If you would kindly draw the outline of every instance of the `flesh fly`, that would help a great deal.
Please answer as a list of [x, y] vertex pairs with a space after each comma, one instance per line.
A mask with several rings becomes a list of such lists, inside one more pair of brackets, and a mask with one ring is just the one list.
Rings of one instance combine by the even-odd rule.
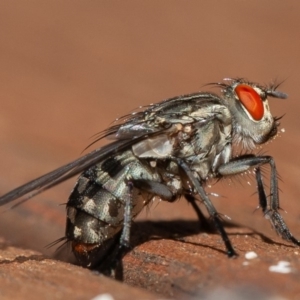
[[[264, 86], [241, 79], [228, 79], [221, 83], [212, 84], [221, 89], [221, 96], [213, 93], [201, 92], [175, 97], [149, 106], [143, 110], [121, 118], [119, 122], [101, 133], [98, 140], [108, 136], [113, 142], [28, 183], [0, 197], [0, 206], [17, 199], [24, 201], [56, 185], [77, 174], [81, 173], [66, 205], [67, 212], [66, 231], [64, 239], [72, 244], [72, 249], [78, 259], [83, 265], [92, 266], [102, 262], [118, 238], [120, 253], [130, 245], [130, 230], [132, 221], [155, 196], [164, 201], [172, 202], [183, 196], [198, 210], [197, 201], [203, 203], [212, 222], [221, 236], [229, 257], [236, 256], [235, 251], [222, 224], [221, 218], [204, 188], [207, 181], [246, 172], [253, 169], [256, 175], [259, 203], [263, 213], [281, 237], [299, 246], [300, 242], [292, 235], [279, 212], [279, 199], [277, 175], [274, 159], [270, 156], [253, 154], [254, 148], [270, 140], [277, 134], [280, 119], [272, 116], [267, 98], [278, 98], [285, 99], [287, 95], [276, 90], [277, 86]], [[261, 173], [261, 166], [269, 164], [271, 169], [270, 182], [270, 197], [266, 196]], [[242, 147], [245, 154], [233, 158], [233, 152], [236, 147]]]

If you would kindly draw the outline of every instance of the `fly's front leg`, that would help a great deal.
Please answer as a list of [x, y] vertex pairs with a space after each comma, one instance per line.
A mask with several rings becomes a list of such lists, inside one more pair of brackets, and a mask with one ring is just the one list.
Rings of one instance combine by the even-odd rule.
[[[259, 166], [256, 170], [256, 177], [258, 190], [260, 207], [261, 207], [266, 217], [266, 218], [270, 220], [272, 225], [276, 231], [282, 238], [291, 242], [299, 246], [300, 245], [300, 241], [297, 240], [291, 233], [284, 221], [281, 215], [279, 214], [278, 209], [280, 208], [278, 198], [277, 201], [271, 201], [276, 199], [272, 199], [272, 184], [271, 187], [271, 200], [270, 209], [268, 209], [267, 204], [267, 198], [264, 189], [261, 172]], [[277, 175], [274, 179], [271, 175], [271, 181], [275, 179], [277, 183]], [[274, 165], [274, 169], [273, 174], [274, 172], [276, 176], [276, 174], [275, 163]], [[274, 194], [278, 196], [278, 192]], [[273, 203], [274, 207], [271, 207]]]
[[[217, 171], [220, 176], [225, 176], [238, 174], [249, 170], [250, 168], [255, 167], [256, 169], [256, 177], [259, 199], [259, 203], [264, 213], [266, 218], [270, 220], [272, 225], [276, 231], [282, 238], [291, 242], [297, 245], [300, 245], [300, 241], [297, 240], [291, 233], [278, 211], [280, 209], [279, 202], [278, 182], [277, 177], [277, 173], [274, 159], [270, 156], [262, 156], [246, 155], [220, 166]], [[260, 170], [260, 166], [265, 164], [269, 164], [271, 168], [270, 187], [270, 199], [269, 206], [268, 208], [267, 198], [264, 189], [261, 172]]]
[[205, 191], [200, 183], [194, 176], [188, 165], [183, 161], [183, 160], [179, 159], [177, 161], [179, 166], [181, 167], [186, 174], [192, 185], [195, 189], [201, 198], [206, 207], [208, 212], [221, 236], [224, 242], [227, 251], [227, 255], [230, 257], [238, 256], [233, 248], [228, 236], [222, 224], [221, 219], [219, 215]]
[[262, 210], [264, 214], [267, 212], [267, 197], [264, 188], [262, 176], [261, 172], [260, 167], [257, 167], [255, 172], [256, 176], [257, 186], [259, 198], [259, 206]]

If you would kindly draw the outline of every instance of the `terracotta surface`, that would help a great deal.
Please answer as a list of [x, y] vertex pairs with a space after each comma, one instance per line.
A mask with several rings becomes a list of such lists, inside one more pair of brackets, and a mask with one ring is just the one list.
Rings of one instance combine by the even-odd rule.
[[[281, 123], [286, 132], [261, 150], [275, 157], [281, 180], [281, 207], [289, 213], [282, 212], [293, 234], [300, 239], [300, 186], [298, 181], [300, 173], [299, 113], [300, 105], [298, 98], [300, 61], [299, 18], [300, 3], [293, 1], [173, 1], [73, 1], [2, 1], [0, 5], [0, 164], [2, 171], [0, 177], [0, 190], [1, 194], [78, 157], [83, 149], [93, 140], [88, 138], [107, 127], [113, 120], [137, 107], [177, 95], [207, 89], [203, 84], [219, 81], [226, 77], [243, 77], [262, 83], [268, 83], [274, 79], [285, 82], [279, 88], [290, 95], [288, 100], [271, 100], [273, 115], [285, 115]], [[300, 250], [277, 237], [259, 211], [253, 213], [258, 203], [253, 179], [240, 177], [231, 184], [225, 180], [212, 187], [210, 191], [224, 195], [213, 200], [220, 212], [231, 217], [232, 225], [225, 227], [240, 256], [236, 259], [227, 259], [219, 235], [204, 232], [199, 226], [192, 208], [183, 200], [173, 204], [163, 203], [155, 204], [138, 218], [133, 233], [134, 250], [127, 254], [123, 263], [123, 280], [132, 286], [144, 288], [163, 297], [185, 298], [200, 295], [212, 298], [219, 294], [239, 297], [275, 295], [291, 299], [299, 298]], [[56, 298], [89, 299], [100, 293], [109, 292], [117, 299], [122, 299], [117, 293], [127, 288], [115, 282], [101, 290], [107, 279], [84, 269], [52, 259], [72, 260], [67, 248], [54, 253], [55, 247], [49, 249], [44, 247], [64, 235], [65, 212], [64, 205], [75, 182], [75, 178], [12, 210], [1, 214], [0, 234], [3, 238], [0, 260], [0, 299], [22, 299], [27, 291], [32, 297], [37, 289], [37, 297], [54, 298], [54, 287], [60, 286]], [[280, 261], [290, 261], [291, 272], [287, 274], [270, 272], [269, 267]], [[244, 255], [249, 251], [256, 251], [258, 258], [247, 261]], [[144, 293], [128, 287], [128, 293]], [[146, 300], [155, 296], [144, 291]]]

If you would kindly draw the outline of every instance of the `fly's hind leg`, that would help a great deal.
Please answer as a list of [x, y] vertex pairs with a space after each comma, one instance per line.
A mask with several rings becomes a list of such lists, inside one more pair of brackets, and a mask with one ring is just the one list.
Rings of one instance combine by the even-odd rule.
[[[142, 190], [153, 193], [158, 196], [164, 201], [170, 202], [174, 202], [177, 198], [177, 195], [172, 192], [166, 185], [158, 182], [152, 181], [141, 180], [138, 180], [134, 181], [134, 186]], [[200, 224], [202, 228], [206, 231], [211, 231], [211, 225], [208, 221], [207, 219], [202, 212], [197, 204], [197, 199], [191, 194], [183, 194], [186, 199], [192, 206], [197, 215]]]
[[133, 204], [132, 206], [133, 198], [132, 192], [133, 190], [133, 186], [134, 188], [132, 181], [128, 181], [127, 183], [128, 193], [127, 197], [125, 197], [124, 202], [125, 200], [124, 211], [124, 215], [123, 226], [121, 234], [119, 243], [119, 247], [115, 256], [115, 260], [117, 261], [121, 260], [124, 255], [128, 250], [130, 247], [130, 235], [132, 219], [132, 212]]
[[161, 199], [165, 201], [172, 202], [176, 200], [177, 196], [164, 184], [155, 181], [140, 179], [142, 180], [135, 180], [132, 182], [134, 186], [135, 187], [141, 190], [148, 192], [161, 198]]
[[132, 220], [133, 196], [132, 192], [134, 187], [133, 182], [128, 179], [127, 186], [128, 191], [127, 194], [124, 198], [124, 215], [123, 226], [120, 237], [118, 245], [114, 248], [111, 261], [108, 266], [105, 261], [100, 268], [104, 271], [104, 273], [114, 278], [123, 281], [123, 272], [122, 259], [127, 252], [130, 248], [130, 236]]
[[128, 179], [127, 184], [128, 191], [126, 197], [123, 198], [124, 204], [124, 214], [123, 227], [122, 229], [118, 247], [115, 252], [110, 268], [110, 274], [115, 277], [117, 277], [115, 273], [120, 265], [121, 260], [130, 248], [130, 236], [132, 220], [133, 200], [133, 189], [136, 188], [140, 189], [156, 195], [160, 197], [164, 200], [172, 202], [176, 199], [176, 196], [169, 190], [167, 186], [158, 182], [148, 180]]
[[173, 201], [174, 195], [165, 185], [158, 182], [147, 180], [136, 180], [138, 179], [132, 180], [131, 179], [127, 181], [127, 186], [128, 190], [127, 197], [124, 197], [124, 213], [123, 228], [121, 234], [119, 245], [119, 248], [116, 255], [116, 260], [120, 260], [124, 254], [130, 247], [130, 235], [132, 219], [133, 199], [133, 188], [137, 188], [158, 196], [165, 200], [169, 201]]

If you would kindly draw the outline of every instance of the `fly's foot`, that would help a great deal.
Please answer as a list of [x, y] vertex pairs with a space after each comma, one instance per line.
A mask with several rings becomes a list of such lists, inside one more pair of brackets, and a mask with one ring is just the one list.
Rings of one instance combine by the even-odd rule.
[[120, 246], [116, 247], [112, 254], [102, 263], [99, 269], [101, 273], [102, 273], [107, 276], [121, 281], [123, 280], [123, 264], [122, 260], [126, 253], [130, 251], [132, 247], [128, 247], [123, 245], [118, 245]]
[[291, 233], [285, 222], [279, 212], [275, 210], [268, 210], [265, 214], [265, 218], [270, 220], [271, 223], [273, 227], [277, 233], [279, 235], [285, 240], [289, 241], [298, 246], [300, 246], [300, 241], [295, 238]]

